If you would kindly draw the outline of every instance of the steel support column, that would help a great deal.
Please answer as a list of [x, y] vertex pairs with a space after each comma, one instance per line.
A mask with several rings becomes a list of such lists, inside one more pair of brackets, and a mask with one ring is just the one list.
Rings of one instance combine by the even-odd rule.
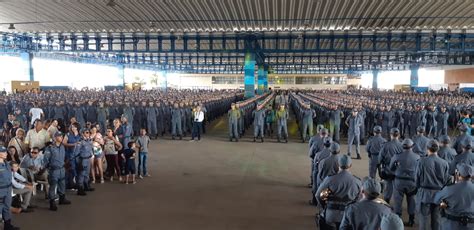
[[411, 73], [410, 78], [410, 88], [413, 89], [416, 87], [418, 87], [419, 76], [418, 75], [419, 65], [414, 64], [416, 65], [411, 65], [410, 68]]
[[32, 65], [33, 54], [29, 52], [21, 52], [20, 55], [22, 62], [22, 66], [24, 73], [25, 78], [29, 79], [29, 81], [34, 81], [34, 73]]
[[377, 69], [375, 69], [371, 72], [373, 73], [372, 88], [374, 90], [378, 89], [378, 78], [379, 70]]
[[267, 92], [268, 90], [268, 71], [269, 67], [268, 64], [265, 64], [264, 67], [264, 92]]
[[262, 95], [265, 91], [265, 86], [264, 86], [266, 75], [265, 77], [265, 72], [264, 65], [259, 65], [257, 75], [258, 73], [258, 84], [257, 93], [258, 95]]
[[255, 96], [255, 65], [256, 67], [255, 54], [250, 52], [246, 54], [244, 68], [244, 72], [245, 98], [250, 98]]

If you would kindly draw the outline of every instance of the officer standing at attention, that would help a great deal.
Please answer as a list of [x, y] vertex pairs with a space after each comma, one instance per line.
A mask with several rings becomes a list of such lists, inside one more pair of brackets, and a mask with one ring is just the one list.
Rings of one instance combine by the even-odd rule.
[[256, 142], [256, 140], [259, 136], [260, 137], [262, 144], [264, 141], [264, 135], [265, 115], [265, 109], [263, 108], [263, 104], [260, 102], [259, 102], [256, 108], [257, 109], [253, 111], [252, 114], [254, 120], [253, 124], [254, 128], [254, 135], [253, 142]]
[[[285, 141], [286, 144], [288, 141], [288, 136], [287, 121], [289, 117], [289, 114], [285, 107], [285, 104], [281, 104], [280, 103], [279, 108], [276, 113], [277, 126], [278, 142], [280, 142], [283, 137]], [[282, 134], [283, 131], [283, 136]]]
[[439, 204], [436, 203], [434, 199], [435, 194], [439, 191], [446, 185], [447, 185], [450, 179], [448, 162], [439, 157], [438, 151], [439, 147], [437, 141], [431, 140], [428, 144], [428, 156], [421, 158], [418, 162], [415, 173], [415, 182], [418, 189], [416, 197], [416, 211], [420, 214], [419, 219], [419, 229], [427, 229], [430, 225], [432, 230], [439, 230], [441, 229]]
[[406, 194], [407, 205], [408, 204], [407, 210], [409, 215], [409, 220], [406, 225], [410, 227], [414, 226], [415, 212], [415, 196], [417, 192], [417, 188], [415, 182], [415, 174], [416, 166], [420, 157], [420, 156], [413, 152], [412, 148], [414, 144], [411, 139], [407, 138], [402, 142], [403, 152], [394, 155], [391, 159], [389, 168], [394, 172], [395, 177], [394, 182], [394, 195], [393, 195], [395, 204], [394, 209], [395, 213], [402, 217], [402, 208], [403, 198]]
[[92, 141], [90, 137], [90, 130], [85, 128], [82, 132], [83, 136], [81, 142], [80, 140], [79, 146], [76, 146], [74, 155], [76, 159], [78, 170], [78, 182], [77, 180], [78, 190], [77, 195], [81, 196], [85, 196], [87, 191], [94, 191], [94, 189], [90, 187], [89, 182], [90, 163], [91, 163], [90, 159], [93, 155], [93, 146]]
[[313, 136], [313, 120], [316, 116], [316, 113], [314, 109], [311, 109], [311, 106], [309, 102], [305, 102], [301, 109], [302, 109], [302, 130], [301, 128], [302, 134], [302, 142], [304, 143], [307, 141], [308, 133], [310, 138]]
[[463, 148], [461, 143], [462, 143], [466, 140], [472, 141], [472, 138], [469, 132], [471, 132], [470, 131], [469, 127], [465, 124], [462, 124], [459, 128], [459, 129], [461, 133], [459, 136], [457, 136], [453, 144], [453, 148], [455, 149], [457, 154], [459, 154], [463, 152]]
[[435, 199], [436, 203], [440, 204], [441, 211], [441, 215], [443, 218], [442, 225], [442, 229], [469, 230], [474, 229], [474, 184], [471, 180], [474, 175], [474, 169], [472, 166], [465, 164], [459, 164], [456, 168], [458, 172], [456, 176], [457, 178], [457, 183], [449, 186], [444, 187], [441, 191], [436, 194]]
[[380, 152], [378, 160], [379, 166], [380, 177], [384, 180], [385, 184], [384, 195], [384, 200], [389, 204], [393, 193], [393, 184], [394, 176], [392, 172], [389, 167], [390, 162], [392, 157], [397, 154], [403, 152], [402, 145], [399, 140], [400, 133], [398, 128], [392, 128], [390, 131], [391, 140], [385, 143], [382, 148]]
[[[318, 168], [317, 184], [320, 185], [324, 179], [328, 176], [331, 176], [337, 174], [339, 170], [340, 146], [337, 142], [333, 142], [329, 148], [329, 150], [331, 154], [330, 156], [320, 161]], [[318, 194], [317, 192], [316, 195]]]
[[10, 209], [12, 201], [12, 171], [9, 163], [6, 162], [7, 154], [7, 150], [4, 146], [0, 146], [0, 206], [1, 210], [2, 218], [4, 222], [4, 230], [15, 230], [19, 229], [11, 224], [11, 214]]
[[458, 164], [464, 163], [471, 166], [474, 166], [474, 154], [472, 150], [474, 146], [472, 140], [465, 139], [461, 144], [463, 151], [459, 154], [455, 156], [453, 160], [450, 164], [450, 174], [453, 175], [455, 174], [455, 168], [456, 170]]
[[356, 202], [360, 198], [362, 187], [362, 183], [360, 179], [353, 175], [350, 171], [352, 165], [351, 158], [346, 155], [342, 155], [339, 159], [339, 166], [340, 168], [338, 173], [332, 176], [326, 177], [320, 185], [318, 190], [316, 193], [316, 198], [324, 210], [319, 217], [324, 219], [324, 223], [320, 222], [320, 229], [325, 224], [337, 229], [338, 229], [342, 220], [346, 206], [350, 203]]
[[98, 107], [96, 112], [97, 114], [97, 120], [99, 125], [102, 132], [104, 134], [108, 127], [108, 119], [109, 113], [108, 109], [104, 107], [104, 102], [99, 102], [99, 107]]
[[441, 144], [437, 155], [449, 163], [453, 161], [455, 155], [457, 155], [455, 150], [450, 146], [450, 137], [446, 135], [443, 135], [438, 137]]
[[413, 151], [422, 157], [426, 156], [427, 143], [431, 140], [425, 136], [425, 127], [421, 126], [420, 125], [417, 129], [417, 135], [413, 137], [414, 146], [413, 147]]
[[237, 108], [235, 103], [233, 103], [231, 104], [231, 108], [228, 112], [229, 135], [229, 141], [233, 142], [233, 139], [234, 137], [237, 143], [239, 140], [239, 121], [241, 117], [241, 114], [239, 109]]
[[374, 134], [374, 136], [370, 137], [366, 146], [366, 150], [368, 154], [369, 160], [369, 175], [371, 178], [375, 178], [377, 169], [378, 167], [378, 158], [380, 151], [381, 150], [383, 146], [387, 141], [386, 139], [382, 137], [382, 127], [380, 126], [376, 126], [373, 128]]
[[352, 146], [355, 142], [356, 148], [357, 159], [361, 159], [360, 152], [360, 131], [361, 133], [360, 126], [361, 128], [363, 122], [361, 118], [358, 114], [358, 111], [354, 109], [351, 116], [350, 116], [346, 119], [345, 123], [348, 127], [348, 155], [351, 156], [352, 150]]
[[345, 117], [344, 116], [344, 113], [341, 111], [337, 105], [335, 105], [330, 113], [330, 118], [329, 127], [330, 134], [334, 141], [339, 143], [340, 139], [340, 130], [341, 118]]
[[150, 136], [152, 139], [156, 139], [158, 135], [157, 122], [158, 111], [156, 107], [155, 108], [154, 103], [153, 101], [149, 101], [149, 103], [148, 107], [145, 108], [146, 118], [146, 126]]
[[59, 131], [54, 134], [54, 142], [45, 149], [43, 161], [44, 167], [48, 169], [48, 181], [50, 186], [49, 188], [50, 210], [57, 211], [57, 207], [55, 201], [59, 196], [59, 205], [68, 205], [72, 203], [66, 199], [65, 192], [65, 171], [64, 167], [65, 157], [65, 150], [64, 145], [62, 145], [63, 138], [63, 134]]
[[440, 112], [437, 113], [435, 118], [437, 125], [437, 129], [436, 127], [437, 133], [436, 137], [438, 137], [442, 135], [447, 135], [448, 133], [448, 122], [450, 115], [447, 111], [446, 109], [446, 105], [442, 105], [440, 109], [441, 109]]
[[381, 187], [379, 182], [369, 177], [364, 179], [362, 191], [363, 197], [361, 201], [348, 205], [344, 212], [344, 215], [341, 223], [340, 230], [352, 230], [366, 229], [368, 230], [379, 229], [383, 216], [392, 213], [390, 207], [387, 203], [377, 197], [381, 194]]
[[[182, 132], [182, 111], [177, 103], [175, 103], [173, 108], [171, 111], [171, 115], [172, 133], [172, 139], [175, 140], [176, 136], [179, 136], [179, 139], [182, 140], [183, 133]], [[156, 120], [156, 116], [154, 119]]]

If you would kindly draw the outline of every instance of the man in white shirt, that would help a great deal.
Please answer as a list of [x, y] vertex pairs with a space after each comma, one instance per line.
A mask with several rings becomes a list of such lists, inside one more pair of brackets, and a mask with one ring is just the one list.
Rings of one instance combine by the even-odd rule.
[[34, 146], [35, 147], [39, 148], [40, 150], [44, 148], [46, 144], [46, 143], [50, 141], [50, 137], [47, 131], [43, 129], [43, 122], [40, 120], [36, 120], [34, 129], [29, 130], [26, 136], [25, 140], [25, 144], [27, 144], [31, 150]]
[[36, 104], [37, 103], [34, 103], [32, 108], [29, 111], [29, 115], [31, 118], [31, 123], [29, 124], [33, 125], [35, 120], [40, 120], [44, 117], [44, 113], [42, 109], [37, 107]]
[[32, 208], [33, 208], [30, 204], [31, 199], [33, 194], [33, 187], [31, 184], [27, 183], [27, 180], [22, 176], [18, 173], [19, 167], [18, 163], [13, 163], [11, 164], [12, 168], [12, 181], [13, 193], [16, 195], [20, 194], [23, 198], [23, 201], [21, 205], [21, 212], [24, 213], [33, 212]]
[[195, 137], [197, 137], [199, 142], [201, 138], [202, 123], [204, 119], [204, 112], [202, 111], [200, 106], [197, 106], [193, 111], [193, 126], [192, 137], [191, 141], [194, 141]]

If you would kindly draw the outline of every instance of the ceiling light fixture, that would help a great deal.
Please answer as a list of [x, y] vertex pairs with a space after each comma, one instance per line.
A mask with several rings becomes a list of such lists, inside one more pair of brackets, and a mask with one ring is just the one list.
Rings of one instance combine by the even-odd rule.
[[115, 0], [109, 0], [106, 5], [110, 7], [112, 7], [117, 6], [117, 2], [116, 4]]
[[13, 23], [10, 23], [9, 27], [8, 28], [9, 30], [13, 30], [16, 29]]

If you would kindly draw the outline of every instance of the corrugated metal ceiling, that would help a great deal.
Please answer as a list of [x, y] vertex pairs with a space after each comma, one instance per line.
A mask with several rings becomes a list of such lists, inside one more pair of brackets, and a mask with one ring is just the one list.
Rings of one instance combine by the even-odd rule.
[[404, 29], [408, 28], [433, 29], [445, 29], [449, 27], [455, 29], [474, 29], [474, 0], [468, 0], [155, 0], [115, 0], [116, 6], [107, 6], [108, 0], [5, 0], [0, 2], [0, 31], [8, 31], [8, 23], [15, 23], [16, 30], [20, 32], [70, 32], [121, 31], [134, 32], [161, 31], [165, 32], [174, 31], [220, 31], [249, 30], [256, 31], [286, 29], [290, 30], [349, 29]]

